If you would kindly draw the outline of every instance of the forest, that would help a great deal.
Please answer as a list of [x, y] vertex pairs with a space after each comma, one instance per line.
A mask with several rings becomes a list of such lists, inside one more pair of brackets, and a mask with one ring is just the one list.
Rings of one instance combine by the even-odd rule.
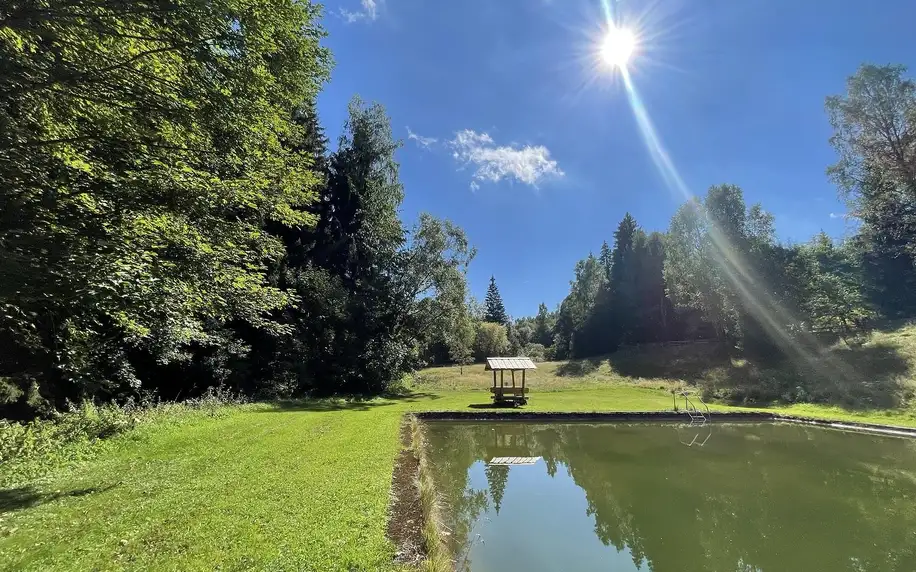
[[[827, 98], [826, 109], [835, 133], [831, 139], [839, 160], [826, 171], [847, 203], [855, 232], [838, 241], [821, 232], [802, 245], [778, 241], [772, 216], [761, 204], [747, 205], [741, 187], [727, 183], [710, 187], [704, 197], [695, 197], [678, 208], [665, 231], [645, 231], [628, 212], [613, 231], [612, 238], [577, 263], [569, 293], [554, 311], [542, 303], [535, 316], [509, 319], [493, 277], [483, 307], [471, 312], [478, 321], [469, 356], [479, 358], [484, 354], [524, 354], [541, 359], [556, 360], [607, 355], [620, 347], [671, 341], [714, 340], [764, 358], [802, 357], [836, 341], [855, 348], [877, 325], [916, 317], [916, 87], [902, 66], [864, 66], [848, 80], [848, 93]], [[457, 362], [464, 353], [453, 350], [450, 357]]]
[[119, 401], [152, 394], [168, 400], [195, 397], [216, 386], [259, 399], [308, 395], [381, 393], [425, 364], [470, 363], [487, 355], [521, 354], [556, 360], [609, 354], [621, 346], [673, 340], [716, 339], [774, 359], [837, 340], [853, 345], [883, 320], [916, 316], [916, 87], [902, 66], [863, 66], [849, 80], [846, 94], [828, 97], [826, 105], [838, 159], [828, 170], [858, 224], [854, 235], [838, 241], [822, 234], [801, 245], [778, 242], [772, 216], [760, 205], [746, 205], [740, 186], [718, 185], [678, 209], [666, 231], [648, 232], [627, 213], [600, 250], [577, 263], [569, 294], [554, 311], [542, 303], [535, 317], [509, 318], [493, 278], [483, 305], [470, 297], [465, 273], [476, 252], [462, 229], [446, 219], [424, 213], [411, 222], [398, 215], [404, 192], [395, 155], [399, 146], [383, 107], [353, 97], [340, 141], [331, 146], [317, 113], [316, 97], [331, 74], [332, 56], [322, 44], [321, 8], [294, 0], [102, 0], [83, 2], [22, 0], [0, 7], [0, 414], [17, 420], [39, 416], [82, 400]]

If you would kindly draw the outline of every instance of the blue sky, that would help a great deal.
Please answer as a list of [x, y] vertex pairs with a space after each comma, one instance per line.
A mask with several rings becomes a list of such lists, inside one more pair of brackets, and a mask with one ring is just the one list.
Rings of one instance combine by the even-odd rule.
[[[491, 273], [495, 275], [509, 314], [517, 317], [534, 314], [541, 300], [553, 308], [567, 294], [575, 263], [607, 240], [628, 210], [646, 230], [664, 230], [683, 196], [661, 176], [645, 145], [619, 73], [602, 64], [597, 54], [605, 22], [601, 0], [326, 0], [324, 22], [337, 66], [318, 106], [332, 141], [346, 118], [346, 103], [354, 93], [386, 106], [396, 136], [405, 141], [398, 155], [406, 196], [402, 211], [407, 222], [424, 210], [462, 225], [479, 252], [468, 273], [473, 294], [482, 300]], [[851, 232], [842, 205], [824, 169], [836, 159], [828, 141], [831, 131], [823, 106], [826, 95], [843, 93], [846, 78], [862, 63], [905, 63], [916, 76], [916, 1], [884, 0], [873, 4], [841, 0], [621, 0], [620, 11], [625, 26], [636, 30], [639, 45], [628, 66], [634, 85], [674, 165], [691, 193], [702, 194], [712, 184], [733, 183], [742, 186], [748, 203], [758, 202], [775, 215], [779, 239], [800, 242], [822, 229], [837, 238]]]

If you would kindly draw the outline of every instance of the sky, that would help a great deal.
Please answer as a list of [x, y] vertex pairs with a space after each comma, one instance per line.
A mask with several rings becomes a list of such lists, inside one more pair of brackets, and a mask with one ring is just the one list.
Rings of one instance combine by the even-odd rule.
[[[535, 314], [540, 301], [553, 308], [567, 295], [575, 263], [611, 240], [619, 220], [629, 211], [644, 229], [664, 231], [686, 193], [703, 195], [712, 184], [732, 183], [742, 187], [748, 205], [759, 202], [774, 215], [779, 240], [802, 243], [821, 230], [840, 239], [855, 228], [825, 171], [837, 158], [828, 141], [832, 131], [824, 107], [825, 96], [843, 94], [846, 80], [863, 63], [907, 65], [916, 76], [916, 1], [886, 0], [870, 3], [843, 0], [620, 0], [618, 14], [620, 25], [635, 32], [637, 46], [626, 67], [634, 92], [628, 91], [622, 74], [598, 56], [608, 25], [603, 0], [326, 0], [324, 22], [336, 67], [318, 102], [322, 122], [333, 142], [346, 120], [346, 104], [354, 94], [386, 106], [395, 136], [404, 142], [397, 155], [405, 193], [401, 216], [409, 225], [421, 211], [452, 220], [463, 228], [478, 252], [467, 273], [472, 294], [482, 301], [491, 275], [495, 276], [508, 313], [515, 317]], [[632, 92], [636, 94], [673, 171], [661, 169], [634, 114]]]

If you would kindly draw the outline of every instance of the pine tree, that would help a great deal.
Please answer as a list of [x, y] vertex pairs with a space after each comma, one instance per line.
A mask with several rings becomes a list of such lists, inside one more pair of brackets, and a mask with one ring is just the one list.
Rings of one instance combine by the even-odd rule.
[[489, 492], [497, 514], [499, 514], [501, 504], [505, 491], [507, 483], [509, 471], [509, 467], [505, 465], [487, 465], [485, 468], [485, 473], [488, 483]]
[[[296, 152], [304, 156], [309, 165], [308, 169], [318, 177], [318, 200], [313, 204], [294, 206], [295, 211], [308, 213], [318, 219], [329, 201], [328, 190], [328, 162], [327, 153], [328, 141], [319, 122], [315, 98], [309, 98], [296, 107], [292, 113], [292, 121], [299, 129], [298, 137], [290, 147]], [[291, 226], [269, 220], [266, 228], [268, 232], [279, 237], [284, 243], [287, 252], [285, 267], [280, 269], [281, 285], [287, 284], [292, 278], [285, 276], [287, 269], [297, 269], [306, 264], [309, 258], [309, 252], [316, 244], [316, 228], [299, 225]]]
[[301, 142], [296, 146], [297, 150], [306, 154], [312, 161], [311, 170], [320, 173], [325, 173], [327, 168], [327, 156], [328, 140], [324, 132], [324, 128], [320, 125], [315, 98], [310, 98], [302, 103], [294, 110], [292, 119], [295, 124], [301, 128]]
[[607, 242], [603, 240], [599, 256], [599, 260], [601, 263], [605, 273], [605, 277], [608, 282], [611, 278], [611, 270], [613, 266], [613, 258], [612, 251]]
[[507, 326], [509, 321], [507, 314], [496, 284], [494, 276], [491, 276], [490, 284], [485, 299], [485, 312], [484, 321], [501, 324]]
[[615, 330], [615, 337], [618, 343], [632, 341], [638, 330], [639, 294], [638, 290], [639, 254], [641, 247], [645, 242], [645, 233], [639, 229], [635, 219], [627, 212], [614, 235], [615, 243], [612, 256], [613, 262], [609, 283], [612, 325]]
[[553, 345], [553, 331], [556, 320], [556, 316], [552, 314], [544, 303], [540, 303], [537, 314], [534, 321], [535, 328], [534, 335], [534, 342], [539, 343], [547, 347]]

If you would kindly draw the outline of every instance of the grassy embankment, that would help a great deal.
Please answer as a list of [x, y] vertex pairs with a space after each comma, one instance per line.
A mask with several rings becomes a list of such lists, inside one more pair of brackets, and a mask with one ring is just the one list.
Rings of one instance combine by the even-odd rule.
[[[195, 415], [144, 423], [126, 433], [79, 449], [78, 459], [61, 455], [59, 465], [48, 469], [44, 477], [17, 482], [0, 466], [0, 550], [0, 569], [31, 570], [139, 569], [150, 570], [274, 569], [278, 570], [391, 569], [395, 550], [385, 535], [393, 463], [400, 447], [399, 428], [404, 412], [428, 410], [462, 410], [487, 404], [490, 375], [474, 365], [459, 376], [457, 367], [422, 371], [411, 397], [360, 402], [324, 401], [290, 404], [227, 406], [217, 415]], [[904, 401], [912, 391], [911, 372], [916, 365], [916, 328], [906, 327], [877, 335], [858, 351], [837, 348], [825, 357], [833, 371], [846, 371], [849, 376], [836, 380], [820, 375], [813, 383], [796, 378], [797, 372], [759, 367], [730, 356], [713, 358], [698, 348], [660, 348], [624, 353], [602, 361], [541, 364], [531, 380], [534, 388], [528, 411], [625, 411], [670, 409], [670, 388], [689, 382], [714, 392], [742, 388], [749, 378], [779, 387], [797, 387], [854, 406], [797, 404], [771, 407], [778, 412], [815, 417], [916, 426], [916, 410]], [[866, 376], [864, 390], [850, 386], [858, 376]], [[868, 409], [868, 403], [898, 404], [892, 407]]]

